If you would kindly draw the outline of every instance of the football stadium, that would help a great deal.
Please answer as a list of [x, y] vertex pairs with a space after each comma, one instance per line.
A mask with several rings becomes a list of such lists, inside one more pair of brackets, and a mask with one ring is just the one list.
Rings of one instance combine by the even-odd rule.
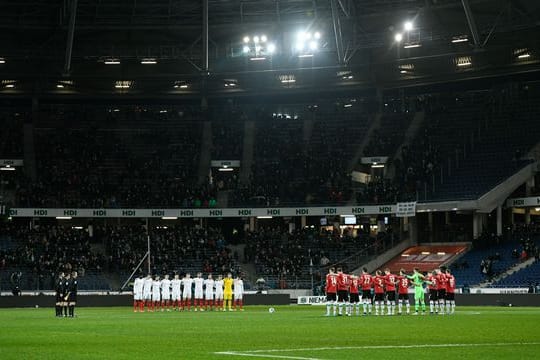
[[341, 359], [533, 359], [540, 355], [540, 0], [0, 0], [0, 341], [0, 359], [243, 359], [252, 358], [318, 360]]

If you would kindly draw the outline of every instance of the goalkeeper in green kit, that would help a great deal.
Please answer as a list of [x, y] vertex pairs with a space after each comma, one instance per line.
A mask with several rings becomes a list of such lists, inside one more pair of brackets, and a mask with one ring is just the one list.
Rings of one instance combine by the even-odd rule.
[[414, 315], [418, 315], [419, 308], [422, 307], [422, 315], [425, 315], [426, 310], [426, 306], [424, 298], [425, 291], [423, 287], [424, 283], [430, 284], [430, 282], [424, 279], [424, 275], [420, 273], [418, 268], [414, 268], [414, 274], [406, 277], [411, 280], [414, 287], [415, 293], [414, 297], [415, 305], [415, 311]]

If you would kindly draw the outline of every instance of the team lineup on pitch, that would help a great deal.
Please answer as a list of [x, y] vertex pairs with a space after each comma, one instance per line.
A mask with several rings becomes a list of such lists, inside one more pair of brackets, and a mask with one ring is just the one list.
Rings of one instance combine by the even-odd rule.
[[[396, 315], [396, 290], [398, 295], [397, 306], [397, 314], [402, 315], [405, 306], [405, 313], [410, 314], [409, 288], [412, 284], [414, 291], [414, 315], [426, 313], [425, 290], [427, 284], [429, 291], [429, 306], [430, 314], [455, 314], [455, 279], [450, 270], [444, 267], [429, 272], [428, 276], [423, 275], [416, 267], [412, 275], [408, 275], [402, 268], [399, 275], [392, 274], [389, 269], [385, 269], [384, 274], [379, 269], [372, 276], [364, 266], [361, 276], [350, 275], [343, 273], [342, 269], [338, 268], [336, 273], [334, 268], [330, 268], [326, 278], [326, 284], [325, 291], [327, 296], [326, 309], [326, 316], [352, 316], [355, 308], [356, 315], [360, 315], [360, 309], [362, 305], [363, 315]], [[385, 303], [387, 310], [385, 314]]]

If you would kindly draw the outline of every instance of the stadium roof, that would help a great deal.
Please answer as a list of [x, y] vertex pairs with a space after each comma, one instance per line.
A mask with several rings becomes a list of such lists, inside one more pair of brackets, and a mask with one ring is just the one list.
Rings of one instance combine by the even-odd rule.
[[[104, 1], [76, 0], [3, 0], [0, 4], [0, 80], [15, 82], [15, 86], [0, 89], [0, 95], [50, 94], [55, 95], [102, 94], [179, 96], [201, 94], [238, 94], [252, 92], [311, 89], [323, 84], [330, 89], [378, 87], [389, 88], [486, 76], [537, 71], [540, 57], [540, 2], [520, 0], [228, 0], [116, 0]], [[276, 46], [276, 52], [260, 61], [253, 61], [242, 52], [242, 38], [264, 33]], [[320, 44], [311, 57], [299, 57], [294, 48], [298, 31], [321, 32]], [[208, 41], [206, 46], [204, 11], [206, 2], [208, 11]], [[413, 23], [413, 29], [407, 32], [402, 27], [407, 20]], [[129, 87], [115, 87], [118, 81], [126, 81]], [[294, 82], [282, 82], [283, 77], [294, 76]], [[404, 36], [398, 44], [395, 37], [398, 32]], [[118, 60], [118, 65], [105, 65], [110, 60]], [[74, 31], [72, 46], [69, 38], [70, 28]], [[146, 58], [157, 64], [140, 64]]]

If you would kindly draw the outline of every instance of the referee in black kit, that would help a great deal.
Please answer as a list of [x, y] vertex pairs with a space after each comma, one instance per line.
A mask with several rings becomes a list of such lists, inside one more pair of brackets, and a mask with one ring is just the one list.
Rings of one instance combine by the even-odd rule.
[[77, 299], [77, 294], [78, 282], [77, 277], [78, 275], [76, 271], [72, 271], [71, 277], [68, 282], [67, 293], [65, 297], [66, 303], [68, 305], [69, 313], [69, 317], [74, 317], [74, 311]]
[[55, 282], [55, 288], [56, 298], [55, 307], [56, 313], [56, 317], [62, 317], [62, 308], [64, 300], [65, 299], [63, 299], [65, 286], [64, 281], [64, 274], [65, 273], [61, 272]]

